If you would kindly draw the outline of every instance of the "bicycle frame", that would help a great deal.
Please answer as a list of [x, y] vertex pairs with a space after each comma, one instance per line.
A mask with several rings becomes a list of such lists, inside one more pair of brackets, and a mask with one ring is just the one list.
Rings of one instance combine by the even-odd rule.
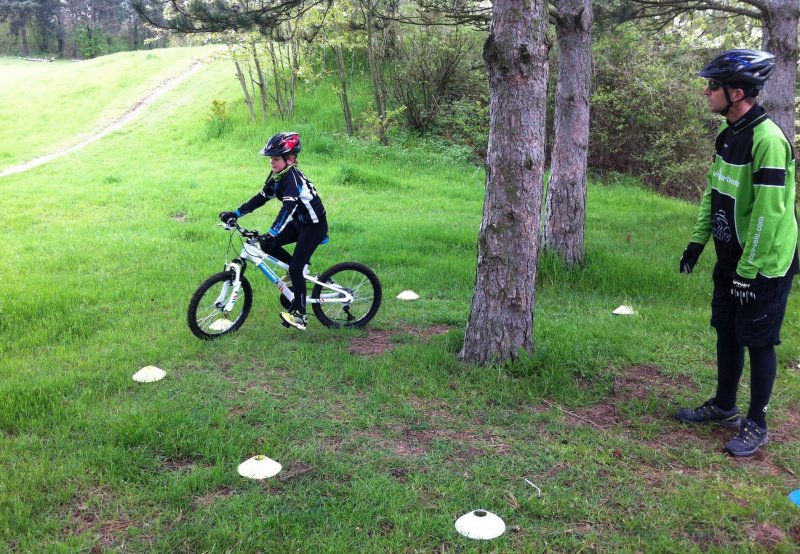
[[[276, 274], [269, 266], [272, 265], [288, 271], [289, 265], [265, 253], [254, 243], [254, 239], [249, 239], [243, 243], [243, 247], [238, 259], [251, 261], [280, 292], [291, 303], [294, 299], [294, 294], [290, 287], [283, 281]], [[316, 276], [304, 272], [305, 280], [323, 287], [332, 291], [331, 293], [321, 294], [319, 299], [308, 297], [307, 304], [324, 303], [339, 303], [348, 304], [354, 301], [354, 296], [346, 290], [334, 284], [319, 281]], [[232, 285], [234, 289], [223, 309], [227, 312], [231, 311], [234, 303], [238, 297], [238, 292], [241, 286], [242, 265], [235, 260], [226, 265], [226, 270], [233, 271], [235, 275]], [[225, 283], [221, 292], [215, 304], [219, 306], [227, 297], [229, 284]], [[240, 229], [235, 229], [241, 233]]]

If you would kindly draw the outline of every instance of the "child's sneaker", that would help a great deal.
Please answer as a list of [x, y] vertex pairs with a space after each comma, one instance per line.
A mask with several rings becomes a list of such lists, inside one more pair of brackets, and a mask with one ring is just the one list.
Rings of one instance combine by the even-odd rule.
[[752, 420], [748, 418], [744, 419], [739, 432], [734, 438], [725, 445], [725, 449], [733, 456], [750, 456], [756, 453], [761, 446], [768, 444], [769, 440], [767, 430], [762, 428]]
[[286, 327], [292, 326], [300, 330], [305, 330], [307, 322], [307, 316], [297, 311], [293, 311], [289, 312], [281, 312], [280, 317], [283, 325]]
[[732, 429], [740, 427], [741, 422], [738, 408], [734, 406], [731, 410], [723, 410], [714, 404], [713, 397], [698, 408], [682, 408], [677, 411], [676, 418], [685, 423], [696, 424], [702, 424], [715, 423], [723, 427]]

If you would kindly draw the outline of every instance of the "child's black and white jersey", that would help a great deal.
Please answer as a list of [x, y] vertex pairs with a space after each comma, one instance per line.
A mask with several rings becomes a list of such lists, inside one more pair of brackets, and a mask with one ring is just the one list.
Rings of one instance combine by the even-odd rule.
[[243, 216], [257, 209], [273, 198], [281, 200], [283, 204], [274, 222], [269, 231], [270, 234], [276, 235], [283, 229], [290, 219], [294, 219], [302, 224], [314, 224], [325, 220], [325, 210], [320, 198], [314, 186], [294, 164], [277, 174], [270, 173], [262, 190], [257, 194], [238, 208], [238, 215]]

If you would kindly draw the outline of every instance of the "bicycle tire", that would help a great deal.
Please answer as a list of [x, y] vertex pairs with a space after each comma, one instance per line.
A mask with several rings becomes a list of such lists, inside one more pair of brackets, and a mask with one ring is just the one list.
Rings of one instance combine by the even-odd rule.
[[[354, 296], [354, 301], [348, 304], [336, 302], [311, 303], [314, 314], [323, 325], [330, 328], [349, 327], [361, 328], [371, 321], [378, 311], [382, 298], [382, 286], [376, 274], [366, 265], [356, 262], [344, 262], [330, 267], [320, 275], [319, 280], [326, 283], [333, 283], [344, 288]], [[319, 300], [324, 291], [331, 291], [316, 283], [312, 290], [311, 299]]]
[[[252, 288], [248, 280], [242, 275], [239, 293], [241, 297], [237, 300], [231, 313], [235, 316], [234, 320], [225, 315], [221, 308], [215, 303], [223, 288], [215, 286], [231, 282], [234, 275], [231, 271], [224, 271], [213, 275], [207, 279], [200, 285], [191, 298], [187, 313], [187, 322], [192, 333], [197, 337], [203, 340], [212, 340], [234, 332], [240, 328], [248, 316], [251, 308], [253, 299]], [[223, 302], [228, 302], [226, 297]]]

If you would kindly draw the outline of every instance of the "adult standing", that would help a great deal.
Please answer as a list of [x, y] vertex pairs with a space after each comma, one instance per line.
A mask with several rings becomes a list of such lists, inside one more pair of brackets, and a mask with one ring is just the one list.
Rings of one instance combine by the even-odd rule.
[[[717, 260], [713, 273], [714, 290], [711, 305], [711, 324], [717, 331], [717, 388], [715, 396], [697, 408], [680, 408], [675, 416], [682, 422], [696, 424], [713, 423], [740, 430], [724, 447], [733, 456], [749, 456], [768, 443], [766, 413], [777, 371], [776, 345], [780, 343], [780, 331], [793, 278], [800, 271], [797, 248], [797, 223], [795, 211], [795, 163], [793, 149], [780, 129], [757, 102], [758, 95], [774, 68], [773, 55], [763, 51], [736, 49], [721, 53], [698, 73], [709, 81], [704, 92], [710, 110], [726, 117], [716, 140], [716, 152], [707, 178], [708, 182], [691, 240], [680, 261], [680, 272], [691, 273], [709, 239], [713, 237]], [[743, 420], [736, 405], [738, 385], [743, 371], [745, 348], [749, 352], [751, 371], [750, 406]]]

